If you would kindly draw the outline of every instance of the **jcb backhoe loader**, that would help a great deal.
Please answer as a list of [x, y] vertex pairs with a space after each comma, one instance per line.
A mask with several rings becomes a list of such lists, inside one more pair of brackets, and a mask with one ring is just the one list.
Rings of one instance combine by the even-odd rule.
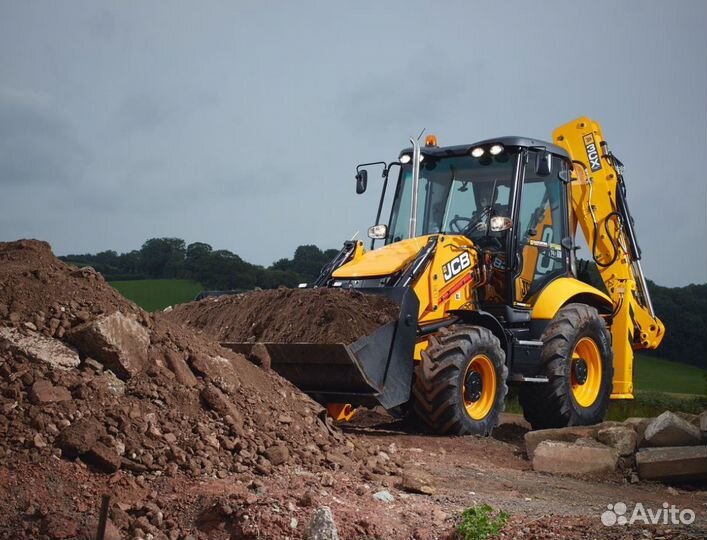
[[[381, 405], [396, 415], [412, 411], [426, 427], [440, 434], [488, 434], [497, 423], [509, 385], [517, 385], [525, 417], [535, 429], [597, 423], [603, 419], [610, 399], [632, 399], [633, 349], [657, 348], [664, 335], [664, 326], [655, 315], [640, 264], [641, 255], [627, 203], [621, 163], [608, 148], [597, 122], [582, 117], [556, 129], [552, 143], [521, 137], [502, 137], [460, 146], [439, 147], [435, 136], [428, 136], [422, 148], [414, 138], [395, 163], [370, 163], [357, 166], [357, 193], [366, 191], [369, 166], [383, 166], [383, 186], [375, 224], [368, 234], [385, 245], [366, 251], [361, 241], [349, 241], [312, 286], [348, 288], [389, 297], [400, 306], [400, 318], [352, 344], [267, 344], [273, 368], [326, 406], [333, 416], [346, 420], [355, 406]], [[575, 235], [579, 224], [608, 293], [577, 279]], [[396, 173], [389, 220], [380, 225], [381, 211]], [[225, 344], [242, 351], [251, 344]]]

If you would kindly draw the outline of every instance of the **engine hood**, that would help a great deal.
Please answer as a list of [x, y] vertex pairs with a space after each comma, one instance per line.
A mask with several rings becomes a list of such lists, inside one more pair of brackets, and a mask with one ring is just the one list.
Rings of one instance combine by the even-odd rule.
[[334, 271], [332, 277], [339, 279], [353, 279], [381, 277], [390, 275], [400, 270], [413, 260], [418, 253], [427, 243], [429, 236], [423, 236], [399, 241], [365, 253]]

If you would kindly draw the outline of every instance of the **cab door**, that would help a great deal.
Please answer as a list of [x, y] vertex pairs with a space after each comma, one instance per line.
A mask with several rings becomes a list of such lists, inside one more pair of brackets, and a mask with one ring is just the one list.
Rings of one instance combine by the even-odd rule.
[[517, 271], [514, 277], [514, 305], [518, 307], [531, 307], [532, 297], [556, 277], [568, 274], [566, 249], [562, 245], [562, 239], [568, 236], [566, 186], [559, 176], [560, 171], [568, 166], [557, 156], [551, 156], [550, 175], [542, 176], [537, 173], [535, 165], [538, 155], [537, 151], [529, 150], [524, 174], [518, 218], [516, 249]]

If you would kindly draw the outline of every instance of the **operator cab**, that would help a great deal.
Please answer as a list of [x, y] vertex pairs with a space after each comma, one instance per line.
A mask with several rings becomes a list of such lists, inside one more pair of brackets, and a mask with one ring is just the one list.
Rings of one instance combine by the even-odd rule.
[[[413, 197], [413, 149], [409, 148], [402, 151], [397, 162], [384, 166], [385, 181], [378, 216], [379, 220], [390, 172], [397, 166], [398, 170], [388, 225], [375, 227], [379, 234], [372, 236], [390, 244], [409, 238], [434, 234], [447, 235], [465, 235], [493, 264], [493, 279], [479, 292], [482, 305], [487, 309], [503, 305], [522, 310], [532, 307], [533, 296], [554, 278], [569, 273], [573, 254], [570, 231], [566, 182], [569, 178], [570, 160], [565, 150], [548, 142], [519, 137], [505, 137], [485, 140], [475, 144], [446, 147], [436, 147], [436, 138], [428, 137], [427, 144], [420, 149], [417, 196]], [[416, 228], [411, 232], [411, 216]], [[413, 199], [417, 207], [413, 213]]]

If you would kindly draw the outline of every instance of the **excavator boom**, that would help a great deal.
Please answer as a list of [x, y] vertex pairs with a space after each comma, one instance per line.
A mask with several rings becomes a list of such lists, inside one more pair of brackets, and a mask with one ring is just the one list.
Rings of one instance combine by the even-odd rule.
[[629, 211], [623, 175], [623, 165], [610, 151], [598, 123], [583, 116], [556, 129], [553, 134], [553, 142], [567, 150], [572, 159], [573, 167], [570, 195], [572, 212], [570, 225], [575, 230], [580, 226], [588, 243], [592, 256], [614, 306], [613, 320], [611, 328], [614, 353], [614, 384], [612, 399], [633, 398], [633, 349], [656, 349], [665, 335], [665, 327], [655, 314], [641, 266], [641, 251], [637, 241], [632, 217]]

